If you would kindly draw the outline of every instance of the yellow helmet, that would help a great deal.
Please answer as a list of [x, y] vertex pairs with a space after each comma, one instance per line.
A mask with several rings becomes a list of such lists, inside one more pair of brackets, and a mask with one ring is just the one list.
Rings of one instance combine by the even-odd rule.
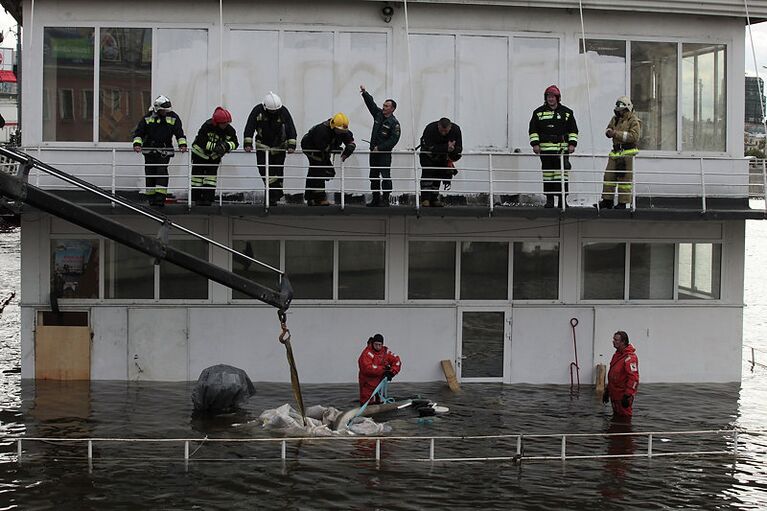
[[340, 112], [334, 115], [330, 120], [330, 128], [336, 129], [344, 131], [348, 130], [349, 123], [349, 119], [344, 113]]

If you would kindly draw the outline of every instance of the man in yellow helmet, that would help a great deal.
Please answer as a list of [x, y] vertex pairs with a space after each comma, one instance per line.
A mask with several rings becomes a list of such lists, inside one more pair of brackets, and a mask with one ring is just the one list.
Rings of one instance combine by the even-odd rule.
[[341, 155], [341, 161], [345, 161], [354, 151], [356, 147], [352, 133], [349, 129], [349, 119], [344, 113], [339, 112], [329, 119], [311, 128], [301, 141], [301, 147], [309, 162], [304, 196], [309, 206], [322, 206], [329, 205], [325, 191], [325, 183], [336, 175], [331, 158], [331, 153], [340, 150], [342, 145], [345, 146]]

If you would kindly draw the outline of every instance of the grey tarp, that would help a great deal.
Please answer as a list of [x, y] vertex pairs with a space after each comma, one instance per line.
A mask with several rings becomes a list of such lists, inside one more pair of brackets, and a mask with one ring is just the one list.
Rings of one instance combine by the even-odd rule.
[[193, 389], [192, 396], [195, 414], [212, 415], [231, 412], [242, 406], [249, 398], [255, 394], [255, 387], [245, 371], [235, 367], [223, 364], [219, 364], [207, 368], [202, 371]]

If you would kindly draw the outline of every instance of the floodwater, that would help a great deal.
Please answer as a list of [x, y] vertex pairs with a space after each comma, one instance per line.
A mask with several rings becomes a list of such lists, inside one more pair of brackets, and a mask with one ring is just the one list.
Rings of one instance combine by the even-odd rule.
[[[207, 422], [191, 419], [190, 384], [104, 382], [70, 383], [21, 381], [19, 371], [18, 298], [14, 299], [0, 316], [0, 509], [296, 509], [420, 510], [425, 509], [767, 509], [767, 436], [740, 434], [740, 454], [684, 456], [524, 461], [429, 461], [429, 441], [417, 437], [452, 436], [435, 440], [434, 458], [512, 456], [516, 451], [516, 438], [468, 439], [463, 436], [514, 434], [626, 432], [625, 425], [611, 423], [609, 412], [587, 389], [572, 400], [568, 387], [482, 384], [464, 386], [464, 393], [452, 395], [443, 383], [417, 384], [393, 383], [391, 391], [401, 396], [424, 395], [451, 408], [448, 415], [429, 418], [406, 417], [390, 420], [393, 431], [381, 445], [379, 462], [375, 462], [376, 442], [366, 438], [316, 439], [287, 443], [285, 461], [280, 461], [281, 445], [255, 421], [262, 410], [293, 401], [289, 384], [256, 384], [257, 392], [242, 413]], [[764, 430], [767, 420], [767, 369], [744, 364], [742, 384], [680, 385], [643, 384], [635, 408], [633, 432], [669, 432], [739, 427]], [[767, 222], [747, 223], [745, 345], [758, 348], [757, 359], [767, 357]], [[660, 433], [653, 437], [653, 454], [731, 449], [732, 435], [703, 434], [678, 436]], [[569, 438], [567, 455], [647, 453], [647, 437]], [[19, 232], [0, 233], [0, 302], [18, 289]], [[148, 443], [98, 442], [93, 445], [93, 462], [88, 464], [86, 443], [25, 441], [21, 463], [17, 462], [15, 437], [168, 439], [190, 438], [189, 463], [184, 462], [184, 443]], [[356, 384], [324, 386], [304, 385], [304, 403], [352, 407]], [[525, 438], [525, 456], [559, 456], [561, 438]], [[263, 439], [261, 443], [216, 442], [216, 440]]]

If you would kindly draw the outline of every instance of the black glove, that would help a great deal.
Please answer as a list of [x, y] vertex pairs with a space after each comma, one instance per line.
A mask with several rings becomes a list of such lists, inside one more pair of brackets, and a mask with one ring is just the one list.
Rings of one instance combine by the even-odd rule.
[[394, 376], [394, 374], [391, 370], [391, 367], [387, 365], [385, 369], [384, 376], [388, 381], [391, 381]]
[[631, 405], [631, 396], [628, 395], [624, 395], [621, 400], [621, 403], [622, 407], [627, 408]]
[[607, 389], [605, 389], [602, 396], [602, 401], [605, 405], [606, 404], [609, 402], [609, 393]]
[[214, 152], [221, 156], [225, 155], [228, 151], [229, 147], [228, 146], [225, 142], [221, 141], [216, 144], [216, 145], [214, 149]]

